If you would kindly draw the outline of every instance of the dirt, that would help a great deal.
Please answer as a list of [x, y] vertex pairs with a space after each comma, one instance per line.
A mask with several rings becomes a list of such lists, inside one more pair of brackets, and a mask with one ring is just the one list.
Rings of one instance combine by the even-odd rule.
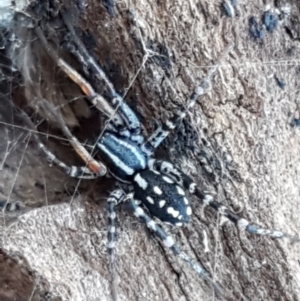
[[[80, 27], [84, 34], [84, 40], [90, 51], [107, 73], [117, 89], [140, 117], [146, 137], [152, 132], [157, 122], [168, 118], [182, 106], [230, 42], [235, 44], [229, 55], [224, 59], [205, 96], [201, 97], [183, 125], [157, 150], [157, 157], [169, 159], [193, 177], [201, 189], [215, 193], [216, 199], [256, 224], [285, 231], [292, 234], [299, 232], [299, 141], [299, 63], [300, 53], [298, 24], [299, 8], [296, 1], [277, 1], [266, 6], [263, 1], [239, 1], [233, 17], [229, 18], [222, 13], [219, 1], [145, 1], [115, 3], [115, 17], [110, 16], [100, 1], [87, 1], [84, 6], [86, 11], [79, 14]], [[49, 166], [11, 105], [25, 102], [25, 95], [32, 111], [36, 103], [28, 97], [38, 91], [55, 104], [68, 103], [75, 97], [82, 98], [78, 88], [60, 74], [44, 57], [35, 67], [42, 79], [33, 91], [10, 85], [4, 93], [1, 103], [1, 157], [0, 190], [3, 200], [16, 201], [32, 210], [21, 216], [16, 213], [5, 213], [1, 220], [3, 270], [0, 291], [0, 299], [32, 300], [31, 296], [40, 300], [111, 300], [106, 248], [106, 231], [105, 200], [114, 186], [114, 179], [83, 181], [70, 179], [54, 166]], [[291, 244], [288, 239], [277, 240], [240, 233], [233, 225], [219, 218], [212, 209], [203, 207], [199, 200], [192, 198], [193, 216], [191, 223], [179, 230], [166, 227], [187, 254], [205, 267], [212, 277], [232, 294], [232, 300], [300, 300], [299, 244]], [[207, 284], [163, 247], [128, 210], [127, 205], [120, 205], [118, 212], [117, 276], [120, 300], [218, 300]], [[92, 108], [75, 109], [70, 105], [64, 112], [66, 122], [82, 141], [99, 133], [99, 114]], [[60, 158], [71, 164], [81, 163], [57, 130], [43, 125], [41, 130], [56, 137], [42, 137]], [[272, 34], [260, 24], [265, 9], [272, 9], [278, 16], [278, 25]], [[252, 16], [257, 20], [256, 39], [249, 31], [249, 20]], [[44, 56], [42, 46], [35, 48], [33, 58]], [[20, 281], [9, 286], [11, 276], [9, 270]], [[74, 60], [66, 55], [66, 59], [78, 66]]]

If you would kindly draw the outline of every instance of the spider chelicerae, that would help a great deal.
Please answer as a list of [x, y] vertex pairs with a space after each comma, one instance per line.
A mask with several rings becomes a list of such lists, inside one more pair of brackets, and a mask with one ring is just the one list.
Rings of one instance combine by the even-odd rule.
[[[176, 128], [186, 116], [188, 111], [195, 105], [199, 97], [204, 94], [206, 87], [217, 70], [220, 63], [218, 63], [210, 69], [207, 76], [191, 95], [187, 102], [186, 109], [180, 111], [169, 120], [157, 128], [148, 138], [144, 138], [141, 132], [141, 125], [137, 116], [118, 93], [102, 69], [88, 52], [76, 33], [66, 13], [62, 12], [62, 17], [71, 37], [74, 46], [71, 51], [83, 66], [83, 70], [88, 78], [91, 72], [94, 77], [99, 79], [106, 84], [106, 98], [99, 94], [89, 82], [59, 56], [47, 41], [42, 29], [37, 25], [33, 29], [49, 55], [61, 70], [75, 82], [85, 94], [90, 102], [103, 114], [108, 118], [107, 126], [99, 137], [95, 146], [99, 152], [102, 161], [95, 160], [92, 156], [71, 133], [59, 112], [49, 103], [45, 99], [39, 102], [42, 109], [55, 118], [74, 149], [86, 164], [82, 167], [68, 166], [57, 158], [43, 143], [38, 136], [34, 135], [39, 147], [46, 155], [49, 162], [55, 164], [71, 177], [86, 179], [93, 179], [104, 176], [108, 173], [119, 182], [128, 184], [126, 188], [118, 188], [111, 193], [107, 201], [108, 209], [108, 245], [109, 265], [112, 275], [114, 275], [114, 256], [116, 236], [116, 206], [123, 202], [127, 202], [135, 216], [141, 219], [146, 225], [164, 244], [175, 256], [184, 261], [201, 277], [211, 285], [220, 296], [226, 296], [225, 291], [211, 279], [209, 275], [201, 265], [190, 258], [176, 245], [172, 237], [161, 228], [154, 219], [173, 225], [178, 226], [188, 223], [192, 214], [192, 209], [189, 195], [195, 195], [206, 205], [211, 206], [217, 213], [233, 222], [240, 230], [259, 235], [267, 235], [274, 238], [293, 237], [286, 233], [270, 229], [263, 229], [251, 224], [245, 219], [240, 217], [220, 203], [214, 200], [212, 195], [202, 192], [192, 178], [168, 161], [156, 159], [153, 154], [171, 131]], [[24, 112], [23, 117], [28, 127], [35, 131], [35, 126]], [[113, 285], [113, 299], [117, 300], [116, 289]], [[228, 53], [229, 47], [219, 59], [220, 61]]]

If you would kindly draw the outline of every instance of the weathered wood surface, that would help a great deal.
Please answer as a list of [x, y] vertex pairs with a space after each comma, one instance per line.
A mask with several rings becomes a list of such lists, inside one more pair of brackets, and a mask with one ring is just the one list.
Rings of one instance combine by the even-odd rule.
[[[250, 16], [255, 16], [260, 21], [264, 8], [263, 1], [238, 1], [238, 16], [227, 18], [221, 15], [219, 1], [117, 1], [116, 6], [116, 17], [110, 18], [100, 1], [86, 1], [86, 13], [81, 15], [81, 29], [95, 37], [95, 45], [91, 45], [91, 50], [99, 62], [107, 70], [118, 91], [127, 92], [126, 99], [138, 113], [148, 135], [154, 127], [156, 120], [166, 120], [188, 97], [229, 42], [234, 42], [234, 48], [222, 64], [210, 87], [208, 94], [201, 98], [185, 124], [185, 128], [193, 128], [196, 140], [191, 143], [195, 150], [203, 150], [209, 157], [215, 179], [201, 167], [199, 154], [188, 150], [192, 138], [186, 139], [178, 133], [173, 135], [158, 153], [162, 157], [169, 158], [192, 176], [203, 189], [216, 192], [216, 198], [259, 225], [283, 229], [292, 233], [299, 232], [299, 180], [300, 128], [289, 125], [299, 105], [299, 31], [291, 29], [299, 13], [299, 7], [292, 3], [277, 1], [278, 7], [291, 5], [291, 14], [286, 15], [273, 34], [265, 32], [264, 40], [256, 41], [249, 37], [248, 22]], [[0, 295], [28, 300], [45, 300], [43, 291], [51, 292], [50, 300], [110, 300], [106, 252], [106, 234], [105, 199], [112, 180], [82, 181], [79, 186], [77, 181], [69, 179], [54, 167], [47, 166], [33, 143], [28, 143], [28, 132], [13, 126], [20, 124], [13, 116], [12, 109], [2, 101], [1, 114], [1, 140], [2, 171], [0, 175], [0, 189], [3, 199], [19, 200], [32, 207], [45, 205], [20, 217], [16, 223], [2, 225], [2, 253], [0, 263], [6, 270], [1, 274]], [[178, 230], [171, 230], [182, 249], [205, 266], [215, 280], [231, 291], [235, 300], [300, 300], [299, 245], [292, 245], [287, 241], [275, 241], [268, 238], [239, 234], [233, 225], [224, 222], [211, 210], [203, 207], [197, 199], [193, 199], [194, 218], [188, 226]], [[117, 252], [119, 290], [120, 300], [214, 300], [213, 292], [191, 271], [165, 250], [122, 205], [119, 209], [118, 247]], [[67, 99], [66, 90], [79, 93], [68, 80], [58, 82], [54, 77], [52, 88], [48, 94], [51, 101], [55, 92]], [[71, 161], [75, 156], [71, 148], [54, 139], [49, 144], [62, 159]], [[80, 119], [81, 133], [89, 133], [92, 119]], [[22, 259], [18, 267], [24, 272], [19, 273], [8, 257]], [[65, 114], [68, 123], [76, 125], [76, 117]], [[161, 56], [145, 51], [141, 46], [141, 40], [145, 46]], [[275, 76], [285, 83], [284, 91], [278, 85]], [[130, 25], [132, 13], [137, 26]], [[218, 165], [218, 159], [222, 164], [222, 169]]]

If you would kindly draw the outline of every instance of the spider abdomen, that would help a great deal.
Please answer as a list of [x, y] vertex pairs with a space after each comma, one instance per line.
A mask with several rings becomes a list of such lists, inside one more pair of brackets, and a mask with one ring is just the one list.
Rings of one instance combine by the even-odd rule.
[[108, 168], [113, 176], [117, 179], [121, 181], [126, 183], [131, 182], [133, 177], [137, 172], [142, 170], [146, 168], [147, 163], [147, 159], [145, 154], [141, 151], [137, 144], [136, 144], [127, 138], [117, 136], [115, 133], [105, 132], [97, 145], [101, 152], [101, 156], [106, 163]]
[[134, 180], [134, 199], [142, 202], [147, 208], [151, 214], [161, 220], [161, 221], [176, 225], [180, 225], [189, 221], [189, 218], [192, 212], [189, 199], [182, 187], [175, 183], [172, 179], [153, 170], [143, 170], [135, 175]]

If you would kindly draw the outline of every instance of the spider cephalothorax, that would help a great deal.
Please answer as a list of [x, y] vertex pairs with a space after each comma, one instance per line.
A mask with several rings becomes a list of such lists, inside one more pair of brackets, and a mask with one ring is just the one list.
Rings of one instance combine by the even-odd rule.
[[[175, 243], [171, 236], [167, 235], [163, 229], [159, 227], [153, 218], [158, 219], [162, 222], [180, 226], [188, 222], [192, 214], [192, 209], [189, 195], [196, 195], [204, 204], [213, 207], [217, 212], [237, 225], [239, 229], [253, 234], [266, 235], [277, 238], [290, 236], [285, 233], [269, 229], [262, 229], [250, 224], [247, 220], [241, 218], [220, 203], [214, 200], [212, 196], [201, 191], [190, 177], [171, 163], [163, 160], [155, 159], [154, 152], [173, 129], [175, 129], [186, 116], [188, 110], [194, 106], [199, 96], [203, 94], [208, 83], [218, 68], [218, 63], [210, 69], [207, 76], [191, 95], [187, 103], [186, 110], [181, 111], [159, 127], [147, 138], [143, 137], [139, 120], [133, 111], [116, 91], [104, 72], [94, 59], [90, 56], [85, 47], [76, 34], [65, 13], [61, 14], [71, 37], [76, 48], [76, 56], [84, 66], [87, 78], [92, 72], [95, 78], [101, 79], [105, 83], [107, 99], [103, 98], [80, 74], [58, 56], [48, 43], [41, 28], [37, 26], [33, 29], [52, 59], [69, 77], [77, 83], [93, 105], [109, 118], [108, 126], [99, 137], [95, 146], [100, 152], [101, 161], [96, 161], [85, 149], [70, 132], [58, 111], [44, 99], [40, 103], [41, 107], [48, 113], [55, 117], [75, 150], [87, 165], [83, 167], [68, 166], [57, 158], [45, 146], [35, 134], [35, 138], [41, 150], [45, 153], [49, 161], [57, 165], [72, 177], [91, 179], [105, 175], [107, 171], [119, 182], [130, 184], [133, 188], [125, 191], [118, 188], [111, 193], [108, 199], [108, 249], [110, 265], [113, 268], [116, 233], [115, 223], [116, 215], [115, 207], [122, 202], [128, 202], [134, 214], [142, 220], [164, 243], [174, 254], [184, 261], [199, 275], [209, 282], [219, 294], [223, 294], [219, 286], [212, 280], [201, 265], [191, 260]], [[27, 125], [34, 130], [34, 126], [28, 117], [23, 114]]]
[[117, 179], [122, 182], [129, 183], [133, 183], [134, 191], [133, 198], [138, 201], [144, 204], [152, 215], [157, 217], [162, 221], [178, 225], [188, 222], [190, 216], [192, 212], [189, 200], [183, 188], [166, 175], [164, 175], [157, 171], [149, 169], [149, 158], [142, 150], [138, 144], [126, 137], [122, 137], [112, 132], [105, 132], [99, 140], [97, 147], [101, 152], [101, 156], [106, 164], [111, 174]]

